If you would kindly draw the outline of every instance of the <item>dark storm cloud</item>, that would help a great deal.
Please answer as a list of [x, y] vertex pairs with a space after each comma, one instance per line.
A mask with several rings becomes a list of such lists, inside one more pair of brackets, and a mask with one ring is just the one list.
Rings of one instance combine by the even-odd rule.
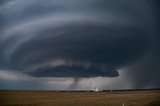
[[6, 3], [10, 1], [11, 0], [1, 0], [0, 3], [1, 6], [5, 5]]
[[142, 88], [149, 87], [149, 86], [154, 88], [155, 87], [160, 87], [160, 76], [159, 78], [160, 70], [160, 55], [159, 57], [160, 51], [160, 20], [160, 4], [159, 0], [148, 0], [149, 6], [150, 6], [152, 11], [154, 15], [153, 17], [154, 17], [156, 23], [155, 26], [155, 32], [153, 32], [155, 41], [153, 46], [151, 47], [152, 49], [147, 53], [138, 61], [131, 66], [129, 67], [128, 78], [129, 76], [135, 88]]
[[[15, 70], [25, 70], [27, 74], [30, 70], [26, 71], [28, 68], [35, 67], [36, 65], [47, 64], [43, 67], [37, 67], [37, 71], [29, 72], [30, 75], [39, 76], [74, 77], [81, 77], [104, 76], [117, 76], [118, 74], [115, 70], [125, 63], [138, 57], [148, 49], [147, 43], [150, 43], [148, 39], [147, 34], [136, 29], [127, 27], [122, 28], [113, 29], [108, 26], [104, 25], [103, 26], [92, 23], [94, 22], [88, 23], [82, 23], [76, 22], [76, 26], [69, 22], [67, 24], [56, 28], [48, 28], [35, 33], [39, 36], [32, 37], [28, 40], [18, 45], [18, 42], [21, 42], [18, 34], [14, 36], [15, 38], [10, 37], [12, 39], [10, 43], [12, 44], [12, 41], [16, 46], [16, 42], [18, 47], [11, 46], [9, 50], [11, 53], [9, 57], [9, 66]], [[51, 64], [58, 60], [66, 61], [62, 64], [55, 66]], [[29, 36], [27, 32], [25, 36]], [[88, 62], [87, 68], [85, 67]], [[19, 32], [23, 34], [25, 32]], [[12, 48], [16, 48], [13, 51]], [[134, 39], [139, 39], [135, 41]], [[146, 37], [142, 36], [146, 35]]]
[[[137, 84], [145, 83], [144, 86], [147, 86], [147, 82], [158, 86], [159, 79], [157, 75], [160, 68], [158, 64], [160, 59], [159, 58], [158, 53], [160, 53], [159, 46], [159, 25], [157, 21], [159, 16], [159, 12], [157, 3], [149, 4], [148, 0], [137, 1], [133, 0], [127, 1], [129, 0], [99, 0], [101, 1], [93, 0], [88, 0], [84, 1], [80, 0], [75, 1], [71, 0], [66, 1], [64, 0], [53, 1], [47, 0], [14, 0], [11, 4], [7, 3], [3, 3], [0, 8], [0, 68], [6, 70], [13, 70], [20, 71], [31, 76], [40, 77], [95, 77], [99, 76], [104, 77], [115, 77], [119, 76], [118, 70], [126, 67], [130, 67], [128, 70], [128, 75], [136, 87], [141, 87]], [[150, 75], [153, 71], [155, 78], [151, 78]], [[147, 76], [142, 77], [145, 73]]]

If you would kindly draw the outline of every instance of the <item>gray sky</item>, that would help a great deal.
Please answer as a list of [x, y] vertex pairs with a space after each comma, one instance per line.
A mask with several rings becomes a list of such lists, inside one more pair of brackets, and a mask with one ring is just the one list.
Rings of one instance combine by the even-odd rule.
[[78, 90], [92, 89], [95, 87], [102, 89], [117, 89], [140, 88], [155, 88], [160, 87], [160, 76], [159, 78], [160, 70], [160, 55], [159, 57], [160, 49], [159, 45], [160, 37], [160, 22], [159, 18], [160, 10], [159, 6], [160, 2], [157, 0], [129, 0], [85, 0], [86, 1], [78, 0], [10, 0], [2, 0], [0, 3], [0, 89], [22, 89], [69, 90], [75, 89]]

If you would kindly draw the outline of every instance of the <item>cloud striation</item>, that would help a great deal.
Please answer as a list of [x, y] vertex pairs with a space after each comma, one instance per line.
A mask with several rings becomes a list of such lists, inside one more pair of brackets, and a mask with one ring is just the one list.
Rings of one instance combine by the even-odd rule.
[[[142, 1], [134, 0], [129, 1], [125, 0], [120, 1], [118, 0], [99, 0], [101, 1], [93, 0], [88, 0], [84, 1], [80, 0], [68, 0], [67, 2], [64, 0], [53, 1], [47, 0], [18, 0], [8, 1], [4, 0], [4, 2], [0, 2], [0, 70], [7, 70], [15, 73], [20, 72], [31, 77], [51, 77], [62, 78], [66, 77], [78, 79], [81, 78], [108, 77], [117, 77], [121, 74], [117, 71], [126, 68], [128, 77], [136, 87], [145, 87], [149, 84], [157, 87], [160, 80], [158, 77], [160, 67], [158, 64], [160, 60], [159, 52], [160, 54], [159, 43], [160, 39], [159, 34], [159, 29], [160, 29], [158, 17], [159, 17], [159, 9], [157, 1], [143, 0]], [[156, 77], [151, 78], [151, 73]]]

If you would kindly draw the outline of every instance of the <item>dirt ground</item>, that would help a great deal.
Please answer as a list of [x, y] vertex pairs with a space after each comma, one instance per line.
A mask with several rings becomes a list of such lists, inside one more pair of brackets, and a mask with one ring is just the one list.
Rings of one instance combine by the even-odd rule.
[[11, 106], [55, 106], [160, 106], [160, 91], [138, 91], [114, 92], [54, 92], [36, 91], [0, 91], [0, 106], [10, 105]]

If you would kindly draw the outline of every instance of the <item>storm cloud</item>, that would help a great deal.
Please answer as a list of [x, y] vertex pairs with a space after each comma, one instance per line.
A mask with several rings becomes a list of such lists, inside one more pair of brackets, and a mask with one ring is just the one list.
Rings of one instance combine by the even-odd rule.
[[[159, 87], [159, 80], [160, 82], [159, 74], [160, 64], [159, 66], [160, 58], [159, 54], [160, 52], [159, 43], [160, 39], [159, 34], [160, 29], [159, 16], [159, 6], [157, 1], [143, 0], [142, 1], [134, 0], [126, 1], [128, 0], [98, 0], [88, 0], [84, 1], [80, 0], [68, 0], [67, 2], [64, 0], [23, 0], [4, 0], [4, 2], [0, 2], [0, 69], [4, 71], [5, 70], [17, 73], [22, 73], [22, 75], [26, 75], [28, 79], [44, 77], [50, 77], [63, 78], [67, 77], [77, 79], [76, 82], [83, 78], [106, 77], [120, 77], [121, 75], [118, 70], [123, 70], [124, 68], [126, 73], [125, 80], [130, 80], [134, 87], [141, 88], [151, 85], [151, 87]], [[154, 78], [150, 75], [153, 74]]]

